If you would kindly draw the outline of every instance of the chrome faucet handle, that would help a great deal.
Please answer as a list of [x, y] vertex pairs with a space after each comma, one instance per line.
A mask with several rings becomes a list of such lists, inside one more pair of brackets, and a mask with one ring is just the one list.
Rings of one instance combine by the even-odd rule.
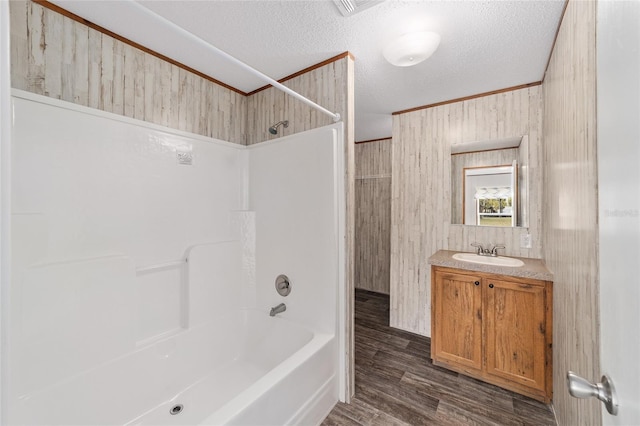
[[498, 254], [497, 250], [499, 249], [503, 249], [507, 248], [503, 245], [495, 245], [491, 250], [491, 255], [494, 256], [498, 256]]
[[478, 255], [482, 255], [483, 254], [485, 250], [481, 244], [476, 242], [472, 243], [470, 245], [477, 248], [477, 253]]

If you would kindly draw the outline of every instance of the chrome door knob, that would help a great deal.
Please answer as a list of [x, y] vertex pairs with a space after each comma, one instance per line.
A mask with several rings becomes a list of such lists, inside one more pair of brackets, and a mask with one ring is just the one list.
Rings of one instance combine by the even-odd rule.
[[567, 374], [567, 383], [571, 396], [578, 398], [588, 398], [595, 397], [604, 403], [609, 413], [616, 416], [618, 412], [618, 402], [614, 386], [610, 379], [607, 375], [603, 375], [600, 383], [593, 383], [586, 379], [577, 375], [570, 371]]

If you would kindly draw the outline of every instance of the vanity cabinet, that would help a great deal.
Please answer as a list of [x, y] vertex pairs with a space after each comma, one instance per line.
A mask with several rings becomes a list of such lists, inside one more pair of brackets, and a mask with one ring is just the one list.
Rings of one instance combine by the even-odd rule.
[[431, 353], [434, 364], [439, 365], [545, 402], [550, 402], [552, 394], [551, 346], [552, 342], [552, 282], [434, 266], [432, 270], [432, 330]]

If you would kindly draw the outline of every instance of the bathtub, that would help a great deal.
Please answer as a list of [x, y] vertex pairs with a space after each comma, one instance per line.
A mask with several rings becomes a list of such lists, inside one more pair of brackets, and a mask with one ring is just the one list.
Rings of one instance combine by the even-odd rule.
[[268, 311], [236, 310], [213, 321], [185, 330], [141, 348], [135, 352], [75, 377], [49, 389], [21, 399], [15, 408], [21, 424], [66, 424], [187, 425], [252, 425], [319, 424], [338, 400], [338, 380], [335, 368], [335, 338], [332, 334], [318, 333], [277, 316], [270, 317]]
[[[228, 317], [220, 320], [236, 330], [229, 342], [236, 347], [226, 353], [226, 359], [218, 361], [208, 374], [179, 393], [128, 424], [133, 425], [180, 425], [185, 424], [224, 425], [260, 425], [319, 424], [337, 401], [337, 379], [332, 367], [334, 354], [334, 335], [318, 333], [278, 317], [270, 317], [268, 313], [255, 310], [242, 310], [234, 321]], [[179, 414], [170, 414], [177, 406], [181, 407]]]

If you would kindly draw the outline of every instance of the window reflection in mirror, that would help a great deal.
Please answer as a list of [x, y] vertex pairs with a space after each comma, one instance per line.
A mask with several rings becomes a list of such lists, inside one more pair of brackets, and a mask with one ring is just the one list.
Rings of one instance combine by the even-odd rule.
[[[487, 148], [492, 142], [503, 142], [501, 141], [487, 141], [466, 143], [452, 147], [451, 162], [451, 223], [475, 226], [513, 226], [524, 227], [528, 226], [528, 202], [529, 196], [528, 171], [528, 136], [517, 137], [517, 143], [508, 146]], [[490, 173], [481, 173], [480, 170], [488, 170], [501, 167], [513, 167], [514, 173], [492, 173], [498, 175], [502, 175], [503, 180], [490, 181]], [[491, 198], [484, 198], [476, 194], [481, 187], [485, 191], [502, 192], [501, 197]], [[472, 180], [479, 180], [483, 175], [484, 183], [479, 181], [468, 188], [465, 173], [474, 170]], [[485, 145], [478, 148], [481, 144]]]
[[512, 165], [485, 167], [464, 168], [463, 181], [463, 223], [468, 225], [487, 226], [515, 226], [517, 210], [517, 188], [516, 181], [517, 165], [515, 161]]

